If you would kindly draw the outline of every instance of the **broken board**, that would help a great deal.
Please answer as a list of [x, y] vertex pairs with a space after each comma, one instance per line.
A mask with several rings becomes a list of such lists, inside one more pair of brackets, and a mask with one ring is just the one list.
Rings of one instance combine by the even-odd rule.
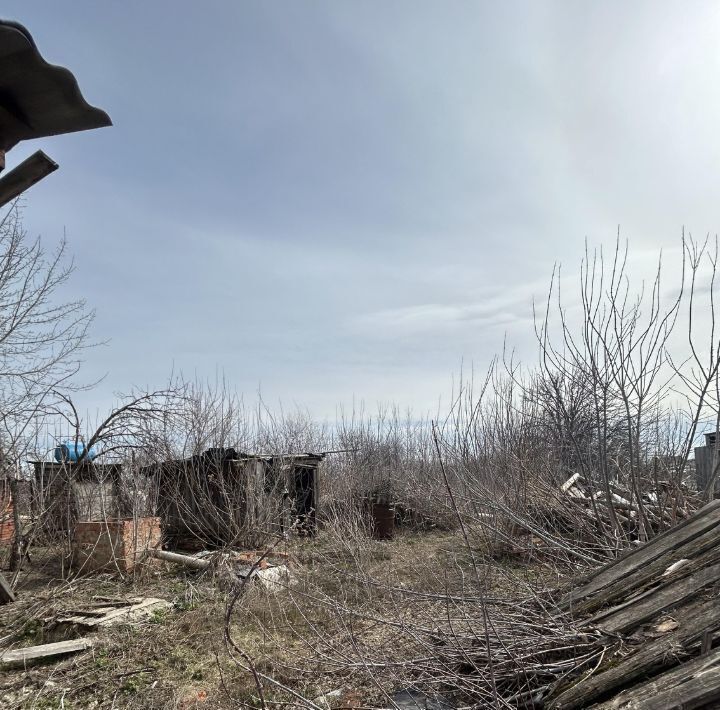
[[163, 599], [149, 597], [147, 598], [138, 597], [129, 599], [122, 602], [115, 601], [101, 603], [83, 610], [70, 610], [54, 619], [59, 626], [72, 626], [88, 630], [123, 623], [138, 623], [151, 617], [155, 612], [171, 608], [171, 603]]
[[0, 665], [4, 667], [20, 666], [24, 666], [43, 659], [74, 653], [85, 650], [94, 645], [95, 640], [90, 638], [84, 638], [67, 641], [64, 641], [4, 651], [0, 657]]

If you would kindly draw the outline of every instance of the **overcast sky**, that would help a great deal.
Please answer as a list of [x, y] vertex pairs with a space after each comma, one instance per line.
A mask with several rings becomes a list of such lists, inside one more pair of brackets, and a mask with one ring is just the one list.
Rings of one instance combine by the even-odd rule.
[[78, 267], [67, 293], [83, 297], [98, 311], [94, 335], [110, 342], [87, 356], [86, 377], [108, 376], [79, 406], [103, 406], [132, 385], [160, 387], [171, 369], [206, 378], [222, 370], [238, 389], [331, 418], [338, 403], [394, 401], [421, 411], [434, 407], [464, 360], [482, 368], [507, 340], [532, 359], [532, 298], [542, 296], [556, 261], [569, 273], [578, 268], [585, 238], [593, 244], [612, 243], [619, 225], [639, 266], [660, 250], [676, 249], [683, 226], [698, 235], [717, 232], [720, 224], [720, 5], [701, 2], [404, 2], [390, 1], [270, 2], [218, 1], [32, 2], [7, 0], [2, 12], [28, 27], [46, 60], [72, 69], [87, 100], [110, 113], [114, 127], [19, 145], [8, 157], [10, 167], [40, 147], [60, 163], [60, 170], [27, 193], [25, 227], [52, 246], [66, 233]]

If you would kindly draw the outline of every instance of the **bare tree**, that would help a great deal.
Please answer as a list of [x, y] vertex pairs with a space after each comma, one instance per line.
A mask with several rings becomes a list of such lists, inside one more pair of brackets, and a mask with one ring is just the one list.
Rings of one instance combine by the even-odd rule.
[[76, 384], [73, 379], [79, 370], [84, 351], [89, 346], [88, 331], [94, 316], [83, 300], [58, 301], [59, 291], [73, 273], [73, 262], [68, 262], [66, 241], [62, 241], [52, 253], [46, 253], [39, 238], [31, 241], [23, 229], [19, 208], [14, 206], [0, 219], [0, 416], [2, 420], [2, 442], [7, 457], [22, 438], [23, 432], [33, 423], [55, 391], [71, 389]]
[[[20, 208], [15, 203], [0, 217], [0, 455], [3, 474], [11, 480], [11, 494], [17, 499], [17, 474], [20, 462], [41, 421], [56, 402], [56, 393], [69, 391], [79, 386], [75, 379], [85, 350], [89, 345], [88, 332], [94, 316], [83, 300], [65, 301], [59, 298], [61, 289], [73, 272], [73, 263], [68, 258], [65, 239], [51, 253], [46, 252], [39, 238], [30, 239], [23, 227]], [[22, 536], [19, 526], [16, 530], [13, 560], [19, 559]], [[16, 512], [16, 526], [20, 522]]]

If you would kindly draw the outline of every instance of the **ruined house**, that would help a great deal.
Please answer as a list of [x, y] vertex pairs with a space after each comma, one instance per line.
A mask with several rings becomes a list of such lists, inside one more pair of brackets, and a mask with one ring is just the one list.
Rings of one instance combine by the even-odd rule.
[[97, 463], [88, 459], [78, 463], [68, 462], [30, 461], [34, 468], [34, 492], [32, 502], [33, 510], [36, 516], [42, 515], [46, 532], [52, 535], [64, 533], [72, 530], [76, 522], [94, 521], [120, 518], [125, 511], [120, 491], [122, 463]]
[[214, 448], [186, 459], [167, 461], [145, 467], [142, 472], [153, 481], [155, 509], [162, 521], [164, 535], [170, 546], [186, 548], [227, 545], [245, 543], [255, 535], [287, 531], [292, 528], [302, 534], [313, 534], [316, 528], [316, 514], [319, 497], [319, 469], [325, 455], [312, 453], [272, 456], [244, 454], [231, 448]]
[[[712, 477], [716, 475], [716, 470], [718, 463], [717, 432], [705, 433], [705, 445], [701, 447], [696, 447], [694, 451], [695, 457], [696, 487], [700, 491], [704, 491], [708, 486]], [[715, 494], [720, 493], [720, 480], [716, 478], [714, 485], [714, 490]]]

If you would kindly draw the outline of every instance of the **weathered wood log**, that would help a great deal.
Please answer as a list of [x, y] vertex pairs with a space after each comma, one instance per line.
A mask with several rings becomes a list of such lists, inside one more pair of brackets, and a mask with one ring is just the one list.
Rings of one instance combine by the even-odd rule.
[[674, 615], [679, 625], [675, 630], [648, 641], [634, 653], [607, 668], [562, 692], [547, 707], [551, 709], [579, 710], [594, 702], [600, 701], [622, 688], [631, 684], [638, 678], [651, 676], [664, 669], [673, 667], [682, 656], [693, 652], [697, 653], [706, 633], [720, 630], [720, 603], [710, 603], [705, 599], [700, 599], [683, 608]]
[[210, 560], [204, 559], [167, 551], [153, 549], [147, 551], [151, 556], [166, 561], [180, 564], [193, 569], [204, 570], [209, 568], [212, 564]]
[[666, 710], [717, 707], [720, 700], [720, 649], [709, 654], [684, 663], [674, 670], [663, 674], [657, 678], [621, 693], [610, 701], [594, 707], [598, 710]]

